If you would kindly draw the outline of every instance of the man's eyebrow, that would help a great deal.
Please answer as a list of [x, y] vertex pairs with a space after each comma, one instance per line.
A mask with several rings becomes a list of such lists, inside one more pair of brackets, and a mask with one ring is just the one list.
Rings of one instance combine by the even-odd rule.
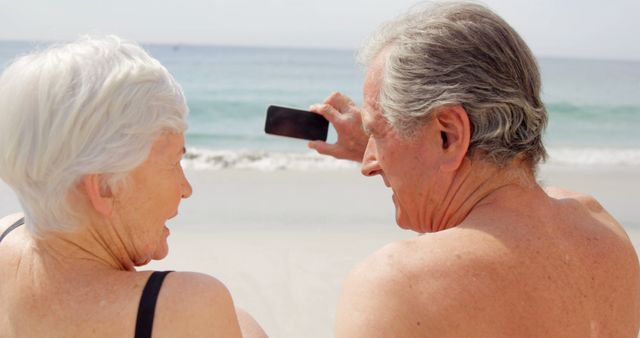
[[368, 117], [368, 113], [363, 109], [362, 113], [361, 115], [362, 119], [361, 123], [362, 129], [367, 136], [369, 136], [371, 135], [371, 131], [368, 127], [367, 125]]
[[371, 131], [370, 130], [364, 122], [363, 120], [362, 123], [362, 129], [367, 136], [370, 136], [371, 135]]

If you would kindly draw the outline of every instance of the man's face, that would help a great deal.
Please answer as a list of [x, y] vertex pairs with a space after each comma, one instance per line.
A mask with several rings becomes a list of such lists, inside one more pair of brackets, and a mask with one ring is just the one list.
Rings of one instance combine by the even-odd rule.
[[441, 144], [438, 136], [439, 132], [429, 123], [417, 131], [415, 135], [410, 138], [402, 138], [382, 115], [378, 99], [382, 78], [383, 63], [385, 52], [381, 54], [369, 68], [364, 85], [364, 99], [363, 122], [365, 130], [369, 135], [369, 139], [362, 165], [362, 173], [366, 176], [381, 175], [386, 186], [393, 190], [393, 200], [396, 210], [396, 221], [400, 227], [420, 232], [429, 231], [431, 221], [433, 217], [433, 208], [438, 204], [434, 199], [436, 176], [438, 172], [437, 160], [438, 148]]

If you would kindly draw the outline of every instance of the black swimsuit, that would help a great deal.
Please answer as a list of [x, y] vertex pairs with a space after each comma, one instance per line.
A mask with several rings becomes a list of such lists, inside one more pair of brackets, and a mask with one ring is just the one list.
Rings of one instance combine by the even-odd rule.
[[[135, 338], [150, 338], [152, 332], [155, 309], [158, 295], [165, 277], [170, 271], [154, 271], [150, 276], [142, 292], [138, 309], [135, 332]], [[22, 218], [5, 230], [0, 237], [0, 242], [13, 230], [23, 224], [24, 224], [24, 218]]]

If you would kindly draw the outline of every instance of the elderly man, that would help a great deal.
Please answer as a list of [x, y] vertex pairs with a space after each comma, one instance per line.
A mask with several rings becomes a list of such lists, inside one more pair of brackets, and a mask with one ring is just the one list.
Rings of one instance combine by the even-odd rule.
[[338, 130], [338, 143], [311, 142], [310, 147], [326, 155], [362, 161], [362, 173], [367, 176], [379, 175], [392, 191], [398, 225], [426, 235], [385, 246], [354, 269], [346, 281], [337, 316], [337, 337], [637, 337], [640, 318], [640, 276], [637, 256], [624, 230], [593, 198], [557, 189], [543, 190], [535, 180], [536, 166], [547, 156], [541, 138], [548, 117], [540, 96], [540, 76], [534, 57], [522, 39], [506, 22], [484, 7], [475, 4], [451, 3], [430, 6], [384, 25], [360, 54], [368, 70], [364, 86], [364, 107], [360, 109], [341, 94], [332, 94], [325, 102], [310, 109], [326, 117]]

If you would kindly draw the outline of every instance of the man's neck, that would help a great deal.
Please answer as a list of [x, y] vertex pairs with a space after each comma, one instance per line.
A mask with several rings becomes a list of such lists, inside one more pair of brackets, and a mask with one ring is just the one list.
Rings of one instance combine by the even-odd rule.
[[538, 187], [533, 172], [522, 163], [514, 163], [502, 168], [482, 161], [465, 159], [461, 167], [450, 180], [449, 188], [436, 211], [431, 213], [432, 219], [422, 223], [432, 225], [424, 232], [435, 232], [451, 228], [460, 225], [474, 209], [486, 203], [499, 203], [509, 196], [509, 191], [530, 191]]

